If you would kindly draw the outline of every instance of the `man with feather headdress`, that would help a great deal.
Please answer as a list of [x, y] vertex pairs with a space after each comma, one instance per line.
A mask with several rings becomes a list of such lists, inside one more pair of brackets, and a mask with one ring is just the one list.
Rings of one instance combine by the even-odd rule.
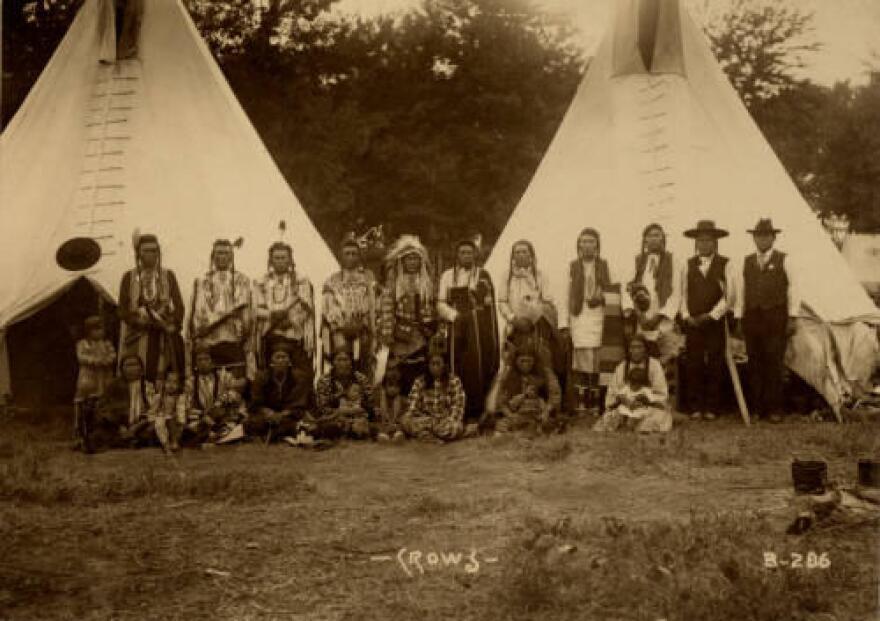
[[120, 360], [128, 355], [138, 355], [144, 364], [146, 380], [152, 382], [162, 379], [169, 368], [179, 373], [184, 371], [184, 346], [181, 332], [184, 315], [184, 304], [174, 272], [161, 265], [161, 250], [156, 236], [135, 231], [133, 237], [136, 267], [123, 275], [119, 293], [118, 315], [121, 321], [120, 332]]
[[389, 365], [397, 365], [400, 371], [402, 391], [408, 392], [415, 379], [426, 371], [428, 340], [434, 333], [436, 323], [434, 285], [431, 273], [431, 265], [427, 250], [417, 237], [412, 235], [402, 235], [389, 249], [385, 259], [385, 287], [380, 304], [378, 333], [380, 344], [389, 348], [390, 358]]
[[[234, 253], [236, 245], [226, 239], [219, 239], [213, 243], [210, 261], [210, 269], [204, 276], [195, 280], [193, 289], [190, 324], [193, 346], [197, 348], [207, 348], [215, 365], [222, 368], [234, 368], [236, 376], [243, 376], [246, 364], [246, 351], [249, 347], [252, 323], [250, 279], [235, 268]], [[241, 245], [241, 240], [237, 240], [236, 244]]]

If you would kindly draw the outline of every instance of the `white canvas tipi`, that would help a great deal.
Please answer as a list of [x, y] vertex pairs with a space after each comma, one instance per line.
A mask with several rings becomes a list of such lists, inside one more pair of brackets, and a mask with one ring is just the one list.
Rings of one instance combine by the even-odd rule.
[[[236, 254], [236, 268], [256, 279], [267, 270], [267, 248], [280, 237], [279, 222], [285, 220], [298, 271], [311, 279], [317, 288], [338, 264], [307, 216], [256, 133], [179, 0], [129, 0], [142, 7], [134, 57], [114, 62], [115, 52], [114, 0], [86, 0], [51, 60], [0, 140], [0, 227], [5, 237], [0, 256], [0, 338], [7, 327], [42, 308], [84, 276], [111, 301], [116, 299], [122, 273], [133, 266], [132, 231], [157, 233], [162, 247], [162, 263], [175, 271], [186, 301], [195, 278], [207, 270], [212, 242], [218, 238], [244, 238], [243, 246]], [[103, 250], [97, 265], [83, 272], [68, 272], [55, 265], [55, 252], [64, 241], [76, 237], [94, 238]], [[0, 396], [9, 390], [9, 369], [4, 337], [0, 339]]]
[[[680, 261], [694, 254], [693, 242], [681, 234], [701, 219], [711, 219], [732, 234], [721, 242], [720, 250], [741, 268], [743, 256], [754, 250], [749, 230], [761, 217], [772, 217], [774, 225], [783, 230], [776, 245], [790, 256], [792, 269], [798, 271], [799, 293], [806, 304], [825, 321], [822, 330], [838, 335], [839, 357], [828, 342], [814, 340], [789, 352], [789, 364], [836, 404], [846, 379], [866, 379], [876, 354], [876, 338], [861, 321], [879, 321], [880, 315], [779, 162], [713, 56], [706, 38], [676, 0], [620, 0], [617, 14], [537, 172], [493, 250], [486, 267], [496, 280], [505, 276], [513, 242], [527, 238], [535, 244], [539, 267], [549, 278], [557, 300], [565, 300], [568, 272], [567, 263], [576, 257], [576, 238], [582, 227], [594, 227], [601, 233], [601, 250], [624, 283], [634, 277], [634, 257], [639, 250], [643, 226], [656, 221], [667, 231], [669, 247]], [[843, 366], [843, 379], [830, 388], [827, 368]]]

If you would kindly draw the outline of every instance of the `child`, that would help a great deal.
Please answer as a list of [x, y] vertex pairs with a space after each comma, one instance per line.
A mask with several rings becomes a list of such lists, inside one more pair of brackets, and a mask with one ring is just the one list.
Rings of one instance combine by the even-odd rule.
[[105, 338], [105, 332], [102, 318], [98, 316], [89, 316], [84, 323], [84, 338], [77, 342], [76, 354], [79, 367], [74, 402], [74, 434], [77, 441], [77, 446], [89, 451], [87, 444], [88, 433], [86, 422], [91, 416], [85, 411], [94, 412], [98, 401], [113, 378], [114, 366], [116, 362], [116, 352], [112, 343]]
[[403, 441], [405, 437], [400, 424], [400, 420], [407, 410], [408, 406], [407, 398], [401, 394], [400, 375], [397, 369], [389, 369], [385, 375], [380, 393], [379, 404], [376, 414], [375, 432], [377, 441], [384, 442], [392, 441], [397, 442]]
[[153, 422], [157, 438], [166, 452], [174, 452], [179, 450], [179, 442], [186, 420], [185, 401], [182, 397], [182, 387], [179, 374], [169, 368], [166, 374], [160, 394], [156, 398], [151, 408], [149, 417]]
[[617, 407], [618, 413], [624, 416], [633, 423], [642, 417], [637, 410], [646, 406], [651, 402], [652, 395], [646, 367], [637, 366], [629, 369], [624, 387], [619, 392], [617, 398], [618, 403]]
[[363, 392], [360, 385], [356, 382], [351, 384], [345, 393], [340, 397], [339, 408], [339, 413], [348, 416], [355, 417], [365, 415], [366, 411], [361, 405]]

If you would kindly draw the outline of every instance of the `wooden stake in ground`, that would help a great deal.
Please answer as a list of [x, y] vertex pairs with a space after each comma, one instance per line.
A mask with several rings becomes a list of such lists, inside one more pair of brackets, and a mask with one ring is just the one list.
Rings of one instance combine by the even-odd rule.
[[725, 358], [729, 372], [731, 377], [738, 406], [741, 416], [745, 425], [750, 427], [750, 418], [743, 392], [735, 360], [731, 349], [730, 336], [727, 317], [721, 319], [724, 323], [725, 337]]

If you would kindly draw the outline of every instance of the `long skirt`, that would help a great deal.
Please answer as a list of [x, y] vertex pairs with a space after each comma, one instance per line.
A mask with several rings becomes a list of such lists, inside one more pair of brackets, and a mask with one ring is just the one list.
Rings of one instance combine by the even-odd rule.
[[493, 314], [495, 309], [489, 308], [460, 314], [460, 319], [451, 325], [450, 334], [450, 355], [452, 362], [452, 372], [461, 378], [467, 399], [465, 417], [469, 421], [476, 421], [482, 416], [486, 408], [486, 399], [499, 366], [500, 357], [498, 336]]

